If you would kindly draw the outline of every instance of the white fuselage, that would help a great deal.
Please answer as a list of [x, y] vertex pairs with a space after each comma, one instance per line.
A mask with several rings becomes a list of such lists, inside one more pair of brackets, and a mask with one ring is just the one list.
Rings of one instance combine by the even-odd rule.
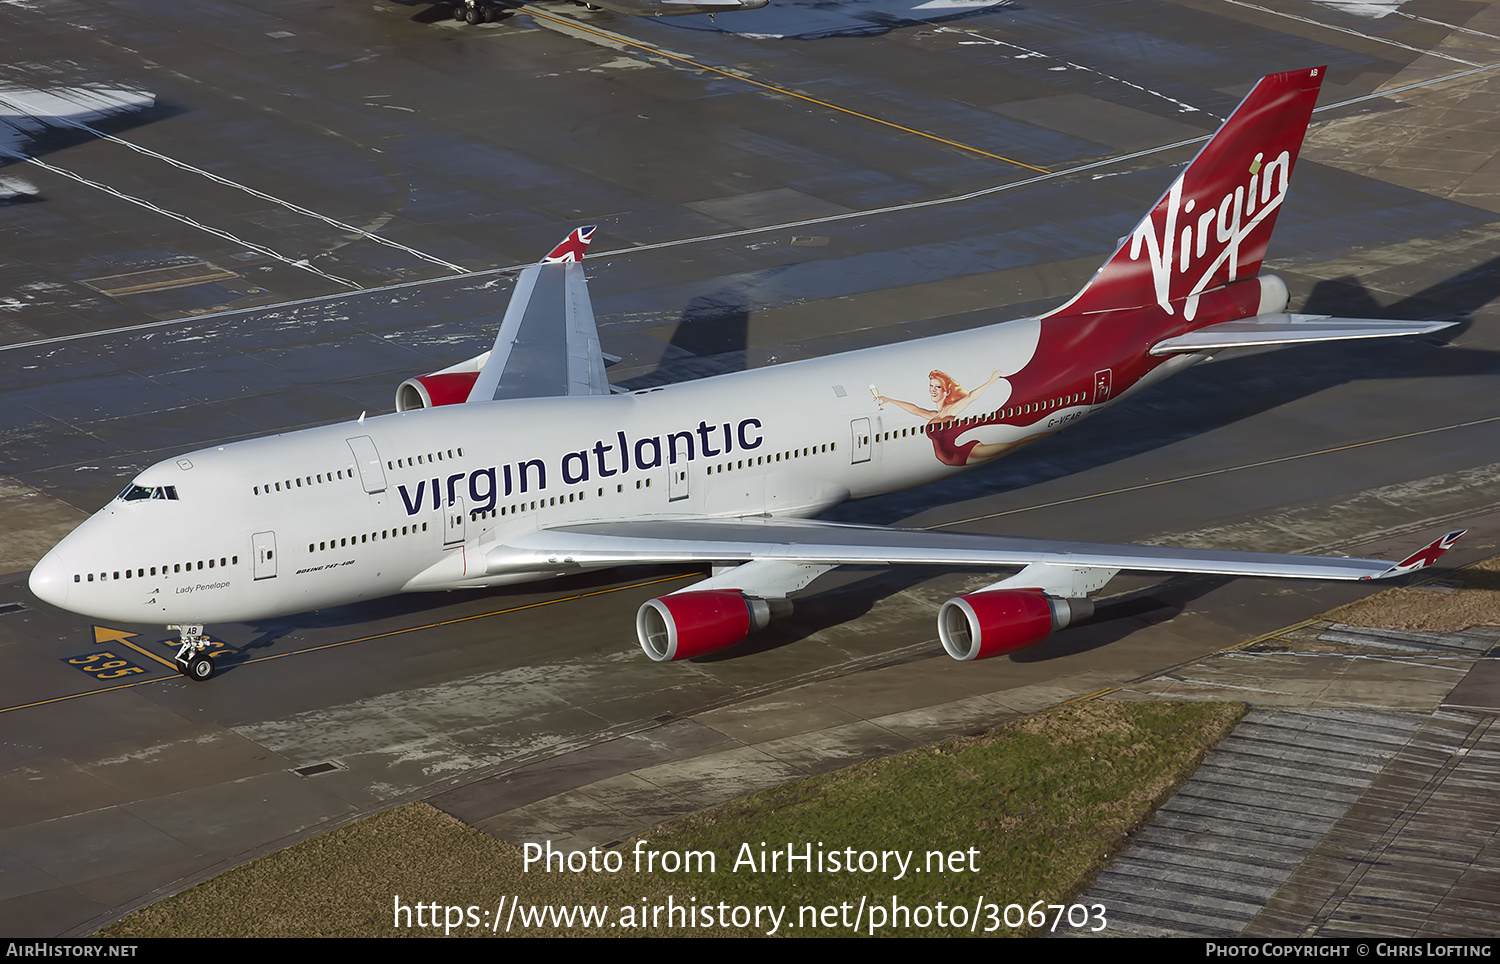
[[879, 394], [933, 409], [928, 372], [942, 370], [971, 387], [1001, 373], [962, 415], [1013, 414], [1012, 423], [984, 424], [946, 435], [1004, 448], [1053, 431], [1199, 358], [1174, 357], [1134, 383], [1099, 394], [1092, 372], [1056, 366], [1060, 374], [1039, 397], [1019, 397], [1006, 377], [1028, 368], [1034, 384], [1041, 320], [1028, 320], [626, 394], [469, 403], [389, 415], [200, 450], [149, 467], [134, 482], [145, 489], [174, 486], [177, 498], [115, 499], [66, 538], [37, 565], [30, 584], [40, 599], [100, 619], [167, 625], [250, 620], [307, 611], [403, 592], [485, 586], [545, 577], [561, 570], [487, 570], [484, 553], [522, 532], [586, 521], [664, 517], [811, 516], [843, 501], [903, 489], [954, 474], [965, 466], [941, 462], [924, 418], [875, 398]]

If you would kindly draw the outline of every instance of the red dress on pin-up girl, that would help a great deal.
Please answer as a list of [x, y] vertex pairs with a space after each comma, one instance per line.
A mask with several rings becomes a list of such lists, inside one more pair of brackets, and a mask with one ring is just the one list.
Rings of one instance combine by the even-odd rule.
[[964, 391], [952, 377], [939, 369], [929, 373], [929, 391], [936, 409], [926, 409], [909, 402], [877, 395], [876, 400], [879, 404], [892, 403], [913, 415], [927, 420], [935, 454], [939, 461], [949, 466], [962, 466], [994, 457], [1014, 447], [1014, 443], [986, 443], [975, 440], [958, 443], [957, 436], [969, 429], [992, 423], [993, 419], [961, 424], [956, 417], [990, 387], [1002, 379], [997, 369], [986, 382], [970, 392]]

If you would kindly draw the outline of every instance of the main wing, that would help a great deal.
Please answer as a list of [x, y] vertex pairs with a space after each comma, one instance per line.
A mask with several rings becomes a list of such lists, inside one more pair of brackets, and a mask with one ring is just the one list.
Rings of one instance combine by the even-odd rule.
[[1399, 562], [1371, 559], [1223, 551], [990, 536], [771, 518], [724, 520], [669, 519], [592, 523], [542, 529], [515, 537], [485, 553], [486, 574], [534, 570], [555, 572], [559, 566], [601, 566], [648, 563], [741, 563], [761, 560], [825, 566], [848, 564], [932, 564], [989, 567], [1044, 565], [1059, 567], [1338, 580], [1382, 579], [1429, 566], [1464, 533], [1453, 531]]
[[963, 661], [1006, 655], [1042, 642], [1049, 634], [1093, 614], [1089, 593], [1099, 590], [1120, 570], [1342, 580], [1382, 579], [1431, 566], [1463, 533], [1449, 533], [1401, 561], [1220, 551], [983, 536], [793, 520], [761, 518], [730, 520], [664, 519], [571, 525], [537, 530], [490, 549], [484, 558], [487, 575], [639, 563], [739, 563], [703, 581], [642, 604], [635, 624], [642, 650], [654, 661], [686, 659], [723, 650], [791, 610], [786, 597], [836, 565], [904, 563], [1021, 568], [1020, 572], [980, 590], [950, 599], [938, 611], [938, 635], [950, 657]]

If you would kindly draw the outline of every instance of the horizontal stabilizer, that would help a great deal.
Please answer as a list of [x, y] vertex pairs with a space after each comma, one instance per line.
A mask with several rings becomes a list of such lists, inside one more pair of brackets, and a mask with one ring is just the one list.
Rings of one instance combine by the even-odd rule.
[[1450, 327], [1457, 322], [1427, 321], [1400, 321], [1376, 319], [1341, 318], [1324, 315], [1290, 314], [1269, 314], [1213, 325], [1159, 342], [1150, 349], [1150, 354], [1158, 356], [1170, 354], [1231, 348], [1252, 347], [1426, 334]]
[[485, 554], [487, 574], [533, 570], [556, 570], [560, 566], [593, 566], [650, 563], [717, 563], [771, 560], [828, 565], [851, 564], [932, 564], [995, 567], [1043, 563], [1059, 566], [1163, 572], [1344, 580], [1383, 579], [1430, 565], [1462, 534], [1451, 533], [1398, 563], [1368, 559], [1241, 552], [976, 535], [780, 519], [696, 520], [661, 519], [562, 526], [521, 534]]
[[604, 395], [610, 392], [582, 262], [595, 229], [591, 226], [575, 229], [541, 261], [521, 271], [492, 349], [467, 397], [468, 402], [577, 395]]

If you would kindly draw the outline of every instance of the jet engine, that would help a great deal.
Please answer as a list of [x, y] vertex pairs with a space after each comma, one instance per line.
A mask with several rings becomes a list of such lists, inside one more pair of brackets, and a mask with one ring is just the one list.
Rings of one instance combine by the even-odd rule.
[[658, 662], [688, 659], [720, 651], [741, 642], [751, 633], [766, 627], [773, 618], [779, 618], [791, 612], [791, 603], [784, 599], [767, 600], [747, 595], [737, 590], [707, 590], [676, 593], [650, 600], [641, 606], [636, 621], [639, 640], [647, 656]]
[[395, 397], [396, 411], [401, 412], [459, 403], [466, 401], [491, 352], [487, 352], [445, 369], [407, 379], [398, 386]]
[[1060, 598], [1036, 590], [1018, 589], [979, 592], [953, 598], [943, 604], [938, 615], [938, 632], [945, 650], [954, 659], [966, 661], [1009, 654], [1039, 644], [1053, 632], [1092, 615], [1095, 608], [1088, 598]]

